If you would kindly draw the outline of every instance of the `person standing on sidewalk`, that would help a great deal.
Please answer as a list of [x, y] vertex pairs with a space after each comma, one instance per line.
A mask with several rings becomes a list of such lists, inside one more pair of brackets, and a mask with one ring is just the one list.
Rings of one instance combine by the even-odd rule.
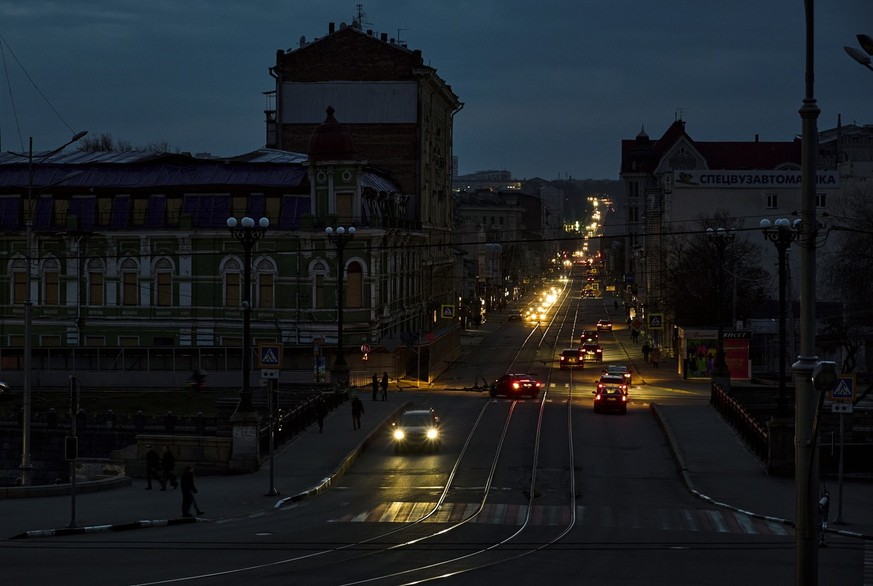
[[194, 496], [198, 491], [195, 485], [193, 469], [191, 466], [186, 466], [182, 474], [181, 479], [182, 505], [182, 517], [190, 517], [194, 516], [190, 512], [191, 506], [193, 505], [197, 515], [201, 515], [206, 514], [200, 508]]
[[319, 433], [323, 432], [324, 419], [325, 419], [327, 412], [326, 404], [323, 397], [319, 397], [316, 406], [316, 410], [317, 420], [319, 428]]
[[647, 341], [641, 348], [643, 353], [644, 361], [644, 362], [648, 362], [649, 360], [649, 356], [652, 349], [651, 348]]
[[174, 473], [175, 463], [175, 458], [169, 446], [166, 446], [164, 453], [161, 458], [162, 477], [161, 482], [162, 486], [161, 490], [165, 491], [168, 483], [172, 485], [174, 489], [178, 487], [178, 483]]
[[377, 395], [379, 388], [379, 380], [377, 374], [374, 372], [372, 376], [372, 384], [371, 382], [372, 390], [372, 400], [375, 401], [377, 400]]
[[147, 445], [146, 462], [146, 471], [147, 485], [146, 490], [152, 490], [152, 481], [161, 482], [161, 476], [160, 472], [161, 468], [160, 457], [152, 445]]
[[389, 382], [389, 378], [387, 372], [383, 372], [383, 375], [381, 381], [381, 397], [382, 401], [387, 401], [387, 395]]
[[361, 428], [361, 417], [364, 412], [363, 402], [356, 396], [352, 400], [351, 405], [352, 409], [353, 425], [353, 429], [357, 430]]
[[653, 367], [657, 369], [660, 359], [660, 350], [658, 347], [654, 347], [651, 351], [652, 363]]

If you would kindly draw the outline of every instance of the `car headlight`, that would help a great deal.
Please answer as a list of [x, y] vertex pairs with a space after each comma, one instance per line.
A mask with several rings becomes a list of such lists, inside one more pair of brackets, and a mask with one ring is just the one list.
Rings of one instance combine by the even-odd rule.
[[404, 439], [405, 435], [402, 429], [396, 429], [393, 434], [394, 439], [399, 440], [400, 440]]
[[438, 437], [438, 433], [437, 429], [433, 428], [429, 428], [427, 432], [427, 438], [432, 440], [437, 438]]

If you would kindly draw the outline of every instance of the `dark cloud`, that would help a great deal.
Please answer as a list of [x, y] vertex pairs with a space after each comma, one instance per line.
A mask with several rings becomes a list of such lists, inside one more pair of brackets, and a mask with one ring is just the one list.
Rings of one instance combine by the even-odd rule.
[[[693, 138], [707, 140], [789, 140], [800, 131], [799, 109], [804, 93], [804, 4], [795, 0], [727, 3], [713, 0], [602, 0], [557, 1], [486, 0], [364, 1], [365, 27], [408, 42], [452, 87], [466, 106], [455, 118], [455, 149], [462, 172], [505, 167], [519, 176], [617, 178], [620, 140], [634, 136], [642, 126], [655, 138], [680, 114]], [[276, 50], [296, 47], [301, 35], [310, 40], [327, 34], [328, 22], [352, 22], [357, 2], [252, 0], [246, 2], [194, 0], [137, 2], [122, 0], [0, 0], [0, 24], [10, 85], [0, 96], [0, 135], [3, 150], [17, 149], [33, 135], [37, 148], [61, 144], [77, 129], [108, 133], [137, 145], [165, 141], [183, 150], [235, 154], [261, 147], [264, 139], [264, 92], [273, 88], [267, 69], [274, 63]], [[841, 46], [854, 44], [859, 25], [873, 26], [873, 5], [867, 0], [820, 1], [816, 16], [816, 96], [822, 112], [819, 127], [833, 127], [839, 112], [845, 121], [873, 122], [869, 97], [873, 91], [873, 75], [847, 57]], [[33, 82], [23, 75], [8, 48], [25, 67]]]

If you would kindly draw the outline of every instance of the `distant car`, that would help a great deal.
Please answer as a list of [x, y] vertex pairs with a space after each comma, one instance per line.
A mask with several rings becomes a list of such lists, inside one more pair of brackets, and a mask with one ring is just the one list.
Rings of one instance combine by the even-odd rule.
[[624, 381], [629, 387], [632, 383], [632, 373], [629, 367], [624, 365], [610, 365], [605, 367], [601, 372], [605, 375], [610, 375], [621, 376], [624, 380]]
[[585, 343], [581, 346], [583, 361], [589, 361], [602, 362], [603, 358], [601, 346], [598, 343]]
[[624, 385], [616, 385], [598, 384], [598, 388], [594, 393], [594, 398], [593, 409], [595, 413], [607, 411], [615, 411], [623, 414], [627, 413], [628, 394]]
[[580, 348], [569, 348], [562, 350], [559, 359], [561, 369], [579, 367], [583, 367], [584, 365]]
[[522, 319], [522, 312], [519, 310], [511, 310], [508, 315], [508, 321], [521, 321]]
[[501, 395], [514, 398], [527, 395], [532, 398], [537, 398], [543, 386], [533, 375], [527, 374], [505, 374], [496, 380], [491, 386], [490, 395], [494, 397]]
[[433, 409], [406, 410], [392, 425], [392, 435], [395, 453], [399, 453], [412, 449], [433, 451], [438, 452], [441, 444], [439, 420]]
[[592, 299], [596, 297], [595, 291], [592, 289], [584, 289], [582, 293], [583, 298], [592, 298]]
[[597, 386], [598, 390], [604, 387], [611, 386], [620, 387], [626, 393], [628, 389], [628, 385], [624, 382], [624, 378], [620, 375], [603, 374], [598, 381]]
[[599, 319], [596, 325], [596, 329], [599, 331], [612, 331], [612, 324], [611, 320], [607, 319]]
[[590, 343], [594, 343], [598, 342], [599, 336], [597, 330], [582, 330], [580, 337], [580, 344]]

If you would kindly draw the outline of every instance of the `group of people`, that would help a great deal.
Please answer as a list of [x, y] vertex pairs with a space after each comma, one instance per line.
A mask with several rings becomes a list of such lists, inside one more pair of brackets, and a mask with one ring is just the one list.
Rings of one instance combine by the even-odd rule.
[[153, 490], [153, 482], [159, 483], [162, 491], [166, 491], [168, 484], [174, 489], [181, 488], [182, 496], [182, 517], [192, 517], [191, 509], [192, 505], [197, 515], [206, 514], [200, 508], [194, 496], [198, 491], [195, 484], [193, 468], [189, 466], [185, 467], [180, 478], [175, 476], [175, 457], [169, 446], [166, 446], [163, 454], [159, 455], [152, 445], [148, 445], [146, 456], [146, 475], [147, 483], [146, 490]]
[[383, 372], [383, 375], [380, 381], [376, 373], [373, 374], [372, 379], [372, 400], [377, 401], [377, 395], [381, 389], [381, 401], [387, 401], [387, 395], [389, 380], [387, 372]]

